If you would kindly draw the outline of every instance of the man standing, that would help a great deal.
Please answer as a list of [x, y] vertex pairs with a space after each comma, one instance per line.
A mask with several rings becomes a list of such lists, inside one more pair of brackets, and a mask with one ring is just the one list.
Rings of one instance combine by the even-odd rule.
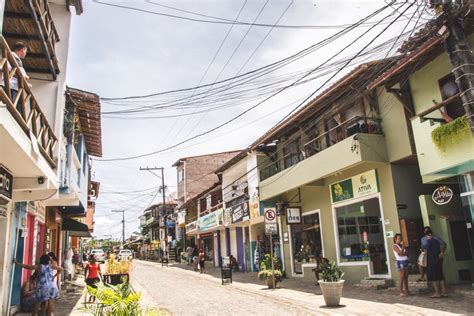
[[443, 262], [443, 258], [446, 247], [445, 242], [438, 237], [433, 235], [432, 231], [430, 227], [424, 227], [424, 236], [421, 240], [421, 245], [422, 251], [424, 251], [427, 257], [427, 277], [428, 281], [432, 283], [435, 293], [432, 298], [447, 297], [442, 267]]
[[[26, 45], [22, 42], [18, 42], [13, 45], [12, 54], [15, 60], [19, 67], [21, 73], [28, 81], [29, 77], [23, 67], [22, 60], [26, 57], [27, 53], [27, 49]], [[19, 85], [18, 76], [13, 76], [10, 81], [10, 87], [11, 99], [14, 103], [18, 95]], [[17, 102], [17, 110], [21, 112], [21, 105]], [[9, 64], [9, 71], [13, 67]], [[31, 89], [31, 84], [28, 83], [28, 85]], [[3, 81], [1, 85], [4, 85]]]

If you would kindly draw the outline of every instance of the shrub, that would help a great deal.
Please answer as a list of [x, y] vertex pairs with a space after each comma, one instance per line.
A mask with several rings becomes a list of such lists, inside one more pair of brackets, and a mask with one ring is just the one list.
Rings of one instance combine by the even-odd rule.
[[471, 130], [469, 124], [466, 114], [464, 116], [457, 118], [450, 122], [446, 124], [440, 126], [434, 129], [431, 134], [432, 139], [436, 147], [440, 150], [444, 151], [448, 147], [453, 144], [457, 143], [470, 134]]
[[270, 254], [265, 254], [264, 258], [260, 264], [260, 270], [258, 274], [258, 277], [262, 280], [264, 280], [272, 276], [272, 262], [271, 260], [273, 259], [274, 274], [277, 281], [281, 281], [283, 273], [282, 274], [281, 267], [281, 263], [279, 259], [280, 258], [275, 257], [271, 258]]
[[111, 285], [106, 285], [99, 283], [96, 288], [88, 287], [86, 288], [90, 295], [95, 296], [98, 302], [97, 304], [89, 305], [87, 308], [88, 311], [97, 316], [113, 316], [111, 315], [129, 316], [142, 315], [144, 311], [143, 310], [140, 302], [141, 298], [141, 293], [133, 290], [129, 283], [123, 283], [115, 286]]
[[335, 261], [331, 261], [328, 263], [326, 263], [322, 265], [320, 275], [323, 281], [328, 282], [336, 282], [341, 280], [344, 275], [344, 273], [337, 265]]

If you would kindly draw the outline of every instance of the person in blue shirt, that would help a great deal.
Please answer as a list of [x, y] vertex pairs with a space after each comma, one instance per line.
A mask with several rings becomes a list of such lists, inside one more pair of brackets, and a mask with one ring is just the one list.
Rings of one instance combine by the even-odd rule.
[[426, 273], [428, 281], [433, 285], [435, 292], [431, 297], [432, 298], [447, 297], [442, 267], [444, 252], [446, 248], [445, 242], [438, 237], [433, 235], [433, 233], [430, 227], [424, 227], [424, 236], [421, 240], [421, 245], [422, 251], [426, 253], [427, 259], [427, 273]]

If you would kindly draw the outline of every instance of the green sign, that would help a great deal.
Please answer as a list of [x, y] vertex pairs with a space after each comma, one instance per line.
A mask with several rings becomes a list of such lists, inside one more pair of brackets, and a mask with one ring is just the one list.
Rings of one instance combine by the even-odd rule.
[[353, 192], [352, 183], [352, 179], [349, 179], [342, 181], [331, 185], [331, 191], [332, 199], [333, 203], [334, 203], [350, 199], [354, 197]]
[[347, 200], [355, 198], [359, 198], [369, 194], [379, 192], [376, 171], [375, 169], [363, 173], [350, 178], [330, 185], [331, 193], [332, 203], [336, 203]]

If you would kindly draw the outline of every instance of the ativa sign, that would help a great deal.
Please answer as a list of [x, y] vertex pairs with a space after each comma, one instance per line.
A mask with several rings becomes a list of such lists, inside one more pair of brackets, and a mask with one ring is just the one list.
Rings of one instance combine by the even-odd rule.
[[0, 164], [0, 198], [2, 197], [10, 201], [12, 197], [13, 179], [12, 175], [2, 166]]
[[443, 205], [448, 204], [451, 200], [453, 196], [453, 191], [447, 186], [440, 186], [433, 192], [432, 196], [432, 200], [438, 205]]

